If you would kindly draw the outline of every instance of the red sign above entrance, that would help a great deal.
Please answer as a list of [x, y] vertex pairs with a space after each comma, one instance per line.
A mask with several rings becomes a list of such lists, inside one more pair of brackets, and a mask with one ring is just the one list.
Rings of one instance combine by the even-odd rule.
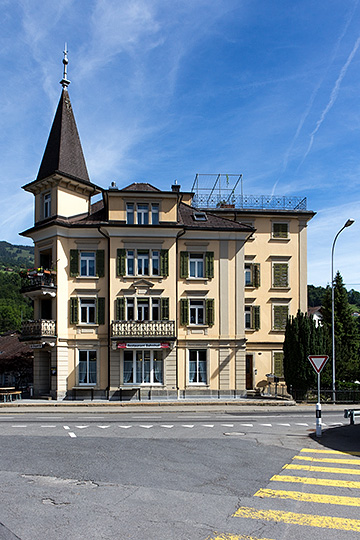
[[165, 342], [166, 343], [143, 343], [123, 342], [119, 342], [121, 343], [117, 343], [117, 348], [120, 349], [165, 349], [170, 348], [170, 344]]

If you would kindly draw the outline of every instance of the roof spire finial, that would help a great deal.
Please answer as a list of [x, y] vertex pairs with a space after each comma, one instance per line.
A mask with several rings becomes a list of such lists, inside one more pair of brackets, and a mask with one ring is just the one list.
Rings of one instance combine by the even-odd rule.
[[63, 74], [63, 78], [60, 82], [60, 83], [63, 87], [65, 89], [69, 86], [70, 82], [67, 78], [67, 67], [68, 63], [67, 52], [67, 43], [65, 43], [65, 47], [63, 52], [64, 54], [63, 63], [64, 67]]

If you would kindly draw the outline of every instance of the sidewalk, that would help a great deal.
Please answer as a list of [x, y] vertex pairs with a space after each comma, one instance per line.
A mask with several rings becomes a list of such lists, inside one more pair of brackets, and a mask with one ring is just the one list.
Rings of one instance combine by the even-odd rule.
[[[259, 411], [268, 412], [286, 412], [298, 414], [302, 412], [315, 412], [315, 404], [298, 404], [292, 400], [286, 401], [273, 398], [259, 399], [249, 399], [243, 398], [239, 399], [186, 400], [138, 401], [109, 401], [103, 400], [59, 401], [32, 399], [17, 400], [13, 402], [0, 403], [0, 414], [15, 413], [50, 412], [59, 411], [68, 413], [93, 412], [120, 413], [140, 411], [145, 412], [190, 412], [209, 411], [239, 413]], [[352, 408], [357, 407], [350, 404], [322, 404], [322, 412], [333, 411], [342, 412], [346, 408]]]

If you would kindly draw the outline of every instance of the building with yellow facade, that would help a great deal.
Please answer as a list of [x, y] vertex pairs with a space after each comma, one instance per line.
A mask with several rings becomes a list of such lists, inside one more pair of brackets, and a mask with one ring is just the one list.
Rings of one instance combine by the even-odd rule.
[[245, 208], [236, 204], [202, 204], [194, 192], [183, 192], [176, 183], [169, 191], [162, 191], [147, 183], [133, 183], [120, 189], [114, 183], [106, 190], [90, 181], [67, 89], [68, 83], [65, 69], [62, 92], [37, 178], [23, 188], [35, 196], [34, 226], [21, 234], [34, 240], [35, 248], [35, 269], [28, 274], [21, 291], [34, 300], [34, 320], [23, 322], [22, 337], [34, 350], [34, 395], [49, 395], [55, 399], [178, 399], [190, 397], [242, 397], [270, 373], [281, 375], [284, 326], [287, 316], [306, 309], [306, 224], [313, 214], [302, 206], [298, 208]]

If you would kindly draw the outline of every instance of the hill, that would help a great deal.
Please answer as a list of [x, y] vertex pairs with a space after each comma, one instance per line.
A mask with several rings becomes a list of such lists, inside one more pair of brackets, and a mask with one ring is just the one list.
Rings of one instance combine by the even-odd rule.
[[0, 241], [0, 270], [4, 270], [9, 269], [17, 271], [17, 270], [24, 269], [32, 268], [34, 265], [34, 248], [31, 246], [17, 245], [13, 245], [5, 241]]

